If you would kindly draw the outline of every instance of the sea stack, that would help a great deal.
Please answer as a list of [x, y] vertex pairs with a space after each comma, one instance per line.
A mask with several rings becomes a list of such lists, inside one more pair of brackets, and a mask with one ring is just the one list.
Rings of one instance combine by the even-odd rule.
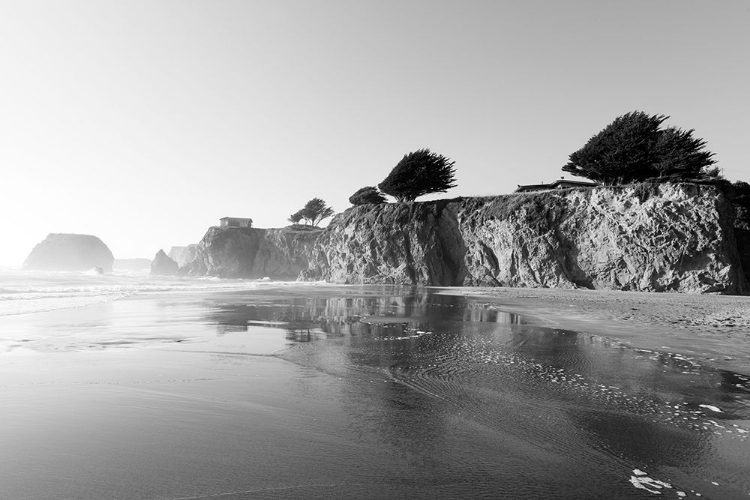
[[165, 253], [163, 249], [160, 249], [152, 261], [150, 274], [152, 275], [171, 276], [176, 275], [178, 271], [178, 264]]
[[65, 271], [84, 271], [99, 267], [105, 272], [112, 272], [114, 257], [109, 248], [98, 237], [91, 235], [51, 233], [42, 242], [36, 245], [24, 263], [22, 268], [30, 270]]

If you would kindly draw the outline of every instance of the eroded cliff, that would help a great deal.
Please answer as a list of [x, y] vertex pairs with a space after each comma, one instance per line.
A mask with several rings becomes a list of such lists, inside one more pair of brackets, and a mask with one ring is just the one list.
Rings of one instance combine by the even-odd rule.
[[337, 216], [316, 240], [309, 253], [309, 268], [300, 275], [306, 279], [322, 279], [337, 283], [387, 283], [433, 285], [485, 285], [538, 287], [580, 287], [602, 289], [656, 291], [742, 293], [747, 290], [747, 280], [743, 272], [733, 228], [733, 207], [717, 189], [707, 186], [663, 184], [646, 186], [554, 191], [417, 203], [356, 206]]
[[194, 260], [197, 255], [197, 244], [192, 244], [185, 246], [172, 246], [167, 255], [181, 267], [186, 265]]
[[284, 280], [296, 279], [301, 272], [308, 267], [308, 258], [312, 245], [319, 234], [321, 230], [297, 230], [289, 228], [273, 229], [226, 227], [211, 227], [195, 249], [196, 254], [193, 260], [181, 268], [179, 272], [194, 275], [206, 275], [233, 278], [258, 278], [269, 277], [273, 279]]

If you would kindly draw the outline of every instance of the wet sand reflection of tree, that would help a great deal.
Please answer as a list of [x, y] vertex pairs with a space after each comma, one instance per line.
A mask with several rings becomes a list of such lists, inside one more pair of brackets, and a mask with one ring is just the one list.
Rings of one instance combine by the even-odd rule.
[[[475, 420], [485, 429], [495, 430], [497, 436], [515, 435], [563, 454], [571, 444], [560, 434], [565, 428], [576, 434], [575, 439], [587, 439], [595, 451], [636, 463], [665, 464], [683, 467], [702, 464], [711, 448], [710, 436], [654, 420], [644, 405], [692, 399], [711, 402], [716, 397], [735, 398], [737, 376], [699, 374], [706, 381], [691, 387], [684, 373], [695, 369], [683, 360], [661, 353], [637, 353], [605, 338], [524, 324], [522, 317], [502, 311], [501, 306], [420, 290], [412, 294], [379, 295], [371, 294], [279, 298], [259, 304], [220, 305], [211, 317], [224, 332], [253, 330], [247, 326], [263, 323], [284, 330], [288, 339], [301, 343], [323, 338], [338, 340], [307, 351], [302, 361], [325, 371], [332, 362], [340, 364], [341, 398], [356, 434], [370, 440], [373, 430], [406, 460], [430, 466], [451, 455], [445, 436], [455, 436], [455, 414], [460, 411], [464, 420]], [[552, 382], [552, 370], [583, 377], [578, 385]], [[599, 385], [616, 387], [623, 399], [610, 401]], [[527, 371], [507, 360], [524, 361]], [[423, 336], [414, 336], [417, 331], [432, 332]], [[368, 317], [380, 320], [366, 323]]]

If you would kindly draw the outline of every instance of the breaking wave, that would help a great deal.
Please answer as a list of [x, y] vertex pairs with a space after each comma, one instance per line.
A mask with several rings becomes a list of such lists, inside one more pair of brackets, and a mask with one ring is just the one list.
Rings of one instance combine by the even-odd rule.
[[260, 280], [238, 279], [223, 279], [212, 277], [156, 277], [124, 273], [100, 275], [88, 272], [48, 272], [8, 270], [0, 270], [0, 316], [34, 313], [85, 306], [112, 301], [135, 295], [171, 292], [187, 292], [211, 290], [224, 291], [251, 289], [263, 286], [278, 285], [284, 282], [274, 282], [265, 278]]

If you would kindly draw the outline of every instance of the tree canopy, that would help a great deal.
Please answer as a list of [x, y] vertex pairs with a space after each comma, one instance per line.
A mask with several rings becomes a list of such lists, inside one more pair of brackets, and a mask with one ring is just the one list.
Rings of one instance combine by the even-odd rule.
[[304, 218], [311, 225], [316, 226], [323, 220], [333, 215], [334, 212], [333, 208], [326, 205], [325, 201], [319, 198], [310, 199], [303, 208], [290, 216], [289, 221], [296, 225]]
[[561, 170], [608, 185], [633, 183], [646, 180], [669, 181], [696, 181], [716, 179], [720, 176], [718, 168], [708, 168], [715, 163], [712, 159], [714, 153], [704, 150], [705, 140], [693, 137], [694, 130], [683, 130], [675, 127], [661, 128], [662, 123], [670, 117], [663, 115], [649, 115], [640, 111], [634, 111], [618, 117], [600, 132], [594, 136], [581, 149], [569, 155], [569, 161]]
[[386, 202], [386, 200], [382, 193], [381, 194], [375, 186], [367, 186], [357, 190], [354, 194], [349, 197], [349, 202], [354, 205], [373, 204], [381, 204]]
[[455, 181], [455, 162], [442, 155], [432, 152], [428, 149], [422, 149], [406, 154], [390, 173], [378, 186], [381, 191], [396, 198], [398, 202], [411, 201], [422, 195], [437, 192], [445, 192], [449, 189], [456, 186]]
[[293, 224], [299, 224], [303, 218], [302, 211], [301, 209], [290, 216], [288, 220]]

